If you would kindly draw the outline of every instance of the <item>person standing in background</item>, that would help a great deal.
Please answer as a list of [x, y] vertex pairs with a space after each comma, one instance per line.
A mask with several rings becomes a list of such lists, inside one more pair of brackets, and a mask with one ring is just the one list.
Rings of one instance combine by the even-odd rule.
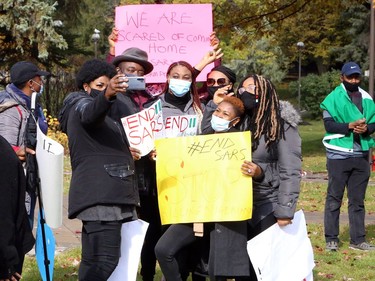
[[340, 210], [345, 189], [347, 186], [349, 220], [350, 248], [363, 251], [375, 250], [375, 246], [366, 242], [365, 225], [365, 210], [364, 201], [370, 175], [369, 154], [369, 149], [375, 146], [375, 142], [370, 136], [375, 130], [375, 107], [374, 102], [370, 95], [359, 87], [362, 72], [358, 64], [354, 62], [348, 62], [343, 65], [340, 79], [342, 83], [333, 90], [324, 100], [320, 106], [323, 110], [323, 119], [326, 132], [323, 142], [326, 148], [327, 166], [329, 180], [325, 205], [324, 220], [326, 251], [337, 251], [339, 247], [339, 222]]
[[[50, 75], [50, 73], [39, 69], [35, 64], [27, 61], [21, 61], [16, 63], [11, 67], [10, 72], [11, 84], [7, 85], [5, 90], [0, 92], [0, 135], [4, 137], [11, 145], [19, 158], [22, 162], [26, 162], [26, 154], [35, 154], [35, 151], [26, 145], [26, 132], [28, 120], [31, 113], [31, 98], [33, 93], [42, 94], [44, 85], [41, 77]], [[33, 227], [34, 219], [34, 213], [36, 201], [36, 187], [27, 180], [26, 193], [25, 202], [31, 228]], [[41, 106], [38, 102], [35, 107], [35, 118], [37, 119], [39, 127], [44, 134], [47, 134], [48, 126]], [[32, 167], [26, 163], [26, 175], [30, 175], [28, 168]], [[27, 140], [36, 143], [36, 139], [31, 140]]]

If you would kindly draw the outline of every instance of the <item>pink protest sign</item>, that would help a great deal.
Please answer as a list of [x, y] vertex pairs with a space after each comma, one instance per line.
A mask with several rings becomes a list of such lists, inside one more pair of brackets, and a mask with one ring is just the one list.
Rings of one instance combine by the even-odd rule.
[[[119, 29], [119, 35], [115, 50], [116, 55], [120, 55], [125, 49], [132, 47], [137, 47], [147, 52], [149, 57], [150, 62], [154, 65], [154, 70], [146, 78], [147, 83], [164, 83], [166, 80], [166, 73], [170, 64], [176, 61], [183, 60], [188, 62], [193, 66], [199, 62], [206, 52], [211, 51], [209, 36], [213, 30], [212, 23], [212, 4], [150, 4], [148, 5], [128, 5], [116, 7], [115, 27]], [[198, 81], [205, 81], [206, 74], [214, 66], [207, 66], [205, 70], [198, 77]]]

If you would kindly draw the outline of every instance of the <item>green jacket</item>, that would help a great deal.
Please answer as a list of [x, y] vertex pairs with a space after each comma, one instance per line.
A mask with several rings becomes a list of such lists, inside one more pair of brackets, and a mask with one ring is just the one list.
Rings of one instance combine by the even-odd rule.
[[[362, 96], [362, 101], [363, 113], [360, 112], [356, 105], [352, 102], [347, 93], [345, 88], [342, 83], [334, 89], [324, 100], [320, 105], [321, 109], [327, 110], [334, 120], [339, 123], [348, 123], [353, 122], [362, 118], [366, 118], [366, 124], [375, 123], [375, 105], [373, 99], [367, 92], [360, 88], [359, 90]], [[349, 134], [344, 135], [342, 134], [326, 133], [323, 142], [326, 148], [347, 152], [353, 152], [353, 148], [354, 138], [352, 130]], [[375, 141], [369, 136], [360, 135], [360, 139], [362, 150], [366, 151], [375, 146]]]

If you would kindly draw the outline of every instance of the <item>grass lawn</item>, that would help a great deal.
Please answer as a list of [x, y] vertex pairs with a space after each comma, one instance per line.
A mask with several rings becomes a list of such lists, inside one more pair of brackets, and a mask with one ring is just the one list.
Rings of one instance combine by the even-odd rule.
[[[364, 252], [352, 250], [348, 248], [349, 234], [348, 225], [342, 225], [340, 229], [340, 236], [342, 243], [338, 252], [326, 252], [322, 224], [307, 224], [308, 231], [313, 247], [316, 266], [314, 270], [314, 280], [319, 281], [327, 280], [338, 281], [345, 280], [350, 281], [361, 280], [365, 281], [375, 280], [375, 252]], [[302, 140], [303, 170], [309, 174], [326, 174], [325, 161], [326, 163], [324, 147], [321, 142], [324, 130], [322, 121], [309, 121], [307, 125], [301, 125], [299, 129]], [[327, 183], [326, 181], [306, 182], [304, 180], [301, 184], [301, 192], [298, 205], [298, 209], [303, 209], [310, 212], [323, 212]], [[64, 281], [77, 280], [77, 271], [80, 259], [80, 248], [76, 248], [64, 252], [56, 256], [54, 281]], [[41, 280], [36, 265], [35, 258], [31, 257], [27, 257], [25, 263], [23, 277], [24, 280], [32, 281]], [[366, 210], [369, 215], [375, 213], [375, 186], [372, 185], [368, 187], [366, 199]], [[375, 245], [375, 225], [367, 225], [367, 240]], [[64, 191], [68, 191], [70, 176], [71, 176], [70, 169], [66, 168], [64, 180]], [[345, 198], [341, 211], [347, 213], [347, 201]], [[161, 276], [159, 268], [155, 280], [160, 280]], [[70, 163], [68, 158], [66, 158], [66, 167], [70, 167]], [[374, 180], [374, 172], [371, 179]]]

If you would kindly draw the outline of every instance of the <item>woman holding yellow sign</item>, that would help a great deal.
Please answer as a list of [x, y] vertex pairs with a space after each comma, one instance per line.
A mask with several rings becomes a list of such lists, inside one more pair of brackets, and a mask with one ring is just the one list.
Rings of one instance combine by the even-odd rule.
[[[258, 75], [249, 75], [241, 81], [237, 92], [245, 107], [245, 115], [239, 127], [241, 131], [250, 130], [252, 135], [252, 161], [244, 161], [241, 168], [242, 174], [253, 177], [253, 211], [252, 218], [248, 221], [247, 232], [247, 238], [251, 239], [275, 223], [282, 227], [292, 223], [300, 190], [301, 166], [301, 140], [296, 126], [300, 121], [300, 117], [294, 108], [287, 102], [279, 102], [276, 90], [270, 80]], [[211, 252], [215, 253], [215, 259], [210, 261], [210, 276], [215, 280], [219, 280], [230, 275], [233, 265], [233, 260], [228, 259], [228, 252], [234, 249], [222, 247], [214, 250], [211, 243]], [[202, 125], [204, 133], [210, 132], [210, 115], [209, 108], [213, 108], [223, 99], [224, 94], [216, 93], [211, 103], [206, 108], [204, 123]], [[250, 278], [243, 276], [247, 280], [257, 280], [255, 272], [251, 271]], [[244, 257], [240, 262], [245, 266], [248, 261], [248, 257]], [[216, 232], [218, 236], [226, 234]], [[245, 242], [242, 247], [246, 248]]]

